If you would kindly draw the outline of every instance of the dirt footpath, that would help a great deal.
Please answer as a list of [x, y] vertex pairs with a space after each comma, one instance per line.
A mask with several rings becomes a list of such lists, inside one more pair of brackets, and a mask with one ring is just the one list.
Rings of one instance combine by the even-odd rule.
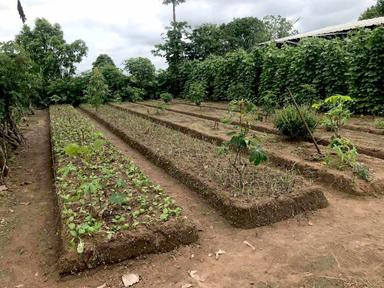
[[[141, 281], [133, 287], [181, 287], [186, 284], [194, 285], [184, 287], [241, 287], [276, 288], [303, 287], [307, 288], [362, 287], [384, 287], [384, 199], [352, 197], [329, 190], [326, 195], [331, 206], [315, 213], [298, 217], [266, 227], [247, 230], [233, 228], [193, 192], [170, 177], [139, 154], [128, 147], [119, 139], [107, 131], [103, 130], [108, 139], [131, 158], [153, 181], [162, 185], [184, 210], [184, 214], [195, 222], [199, 229], [200, 241], [195, 245], [181, 248], [171, 253], [145, 256], [108, 267], [103, 267], [74, 276], [59, 279], [55, 269], [58, 250], [51, 178], [47, 111], [40, 111], [29, 120], [30, 126], [26, 131], [26, 145], [18, 150], [11, 168], [11, 176], [7, 183], [9, 190], [0, 197], [0, 287], [49, 288], [70, 288], [123, 287], [121, 276], [128, 272], [140, 274]], [[226, 251], [216, 259], [215, 254], [218, 250]], [[191, 278], [189, 271], [196, 271]]]

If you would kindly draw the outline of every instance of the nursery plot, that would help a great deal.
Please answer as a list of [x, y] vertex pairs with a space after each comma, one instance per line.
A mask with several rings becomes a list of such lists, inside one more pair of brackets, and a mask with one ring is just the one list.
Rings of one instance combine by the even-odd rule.
[[[366, 132], [374, 134], [384, 135], [384, 118], [380, 117], [369, 116], [363, 115], [358, 115], [350, 117], [348, 124], [343, 127], [346, 129], [355, 130], [357, 131]], [[229, 102], [203, 102], [200, 107], [206, 107], [215, 109], [228, 111]], [[171, 103], [180, 104], [184, 104], [192, 106], [197, 106], [189, 101], [178, 99], [174, 99]]]
[[[342, 129], [341, 136], [345, 137], [351, 140], [357, 148], [360, 153], [379, 158], [384, 160], [384, 148], [379, 144], [384, 142], [384, 135], [378, 135], [370, 133], [346, 129]], [[186, 104], [179, 104], [171, 104], [168, 109], [171, 111], [204, 118], [215, 121], [220, 121], [228, 117], [228, 113], [224, 110], [207, 107], [199, 107]], [[270, 117], [265, 121], [256, 121], [252, 124], [251, 128], [255, 130], [270, 133], [278, 133], [272, 122], [272, 117]], [[320, 144], [328, 145], [330, 140], [334, 132], [328, 132], [323, 129], [319, 129], [314, 133]], [[159, 106], [158, 101], [148, 101], [141, 104], [153, 107]]]
[[247, 166], [244, 175], [245, 183], [244, 190], [239, 187], [239, 176], [236, 170], [230, 163], [229, 158], [235, 156], [231, 153], [226, 156], [218, 156], [216, 145], [191, 137], [173, 129], [159, 125], [143, 118], [108, 106], [103, 106], [96, 111], [87, 106], [82, 106], [84, 110], [107, 127], [133, 147], [137, 149], [152, 161], [172, 175], [202, 195], [212, 206], [216, 207], [231, 224], [239, 227], [250, 228], [270, 224], [293, 216], [302, 212], [326, 207], [328, 202], [319, 187], [313, 187], [293, 171], [281, 171], [268, 166], [255, 167], [251, 165]]
[[154, 183], [142, 173], [138, 167], [106, 141], [87, 118], [70, 106], [52, 106], [50, 109], [51, 133], [56, 191], [60, 214], [60, 235], [62, 243], [62, 249], [59, 265], [60, 273], [69, 273], [94, 267], [101, 264], [113, 263], [143, 254], [155, 252], [163, 252], [171, 250], [180, 245], [189, 244], [197, 240], [197, 233], [193, 224], [181, 216], [182, 211], [160, 186]]
[[[317, 160], [314, 156], [317, 153], [312, 143], [304, 142], [294, 142], [285, 140], [277, 135], [252, 131], [269, 155], [270, 161], [273, 165], [290, 169], [293, 167], [311, 180], [314, 180], [322, 185], [326, 184], [347, 193], [362, 195], [382, 194], [384, 190], [384, 185], [383, 160], [381, 159], [361, 154], [359, 156], [359, 161], [365, 164], [371, 171], [373, 178], [368, 182], [358, 178], [351, 170], [342, 171], [330, 168]], [[233, 131], [233, 126], [197, 117], [187, 115], [170, 111], [159, 112], [158, 109], [132, 103], [126, 103], [124, 104], [110, 104], [114, 107], [136, 114], [185, 133], [197, 138], [206, 140], [213, 143], [219, 144], [230, 139], [227, 133]], [[327, 152], [328, 147], [323, 146], [323, 152]]]

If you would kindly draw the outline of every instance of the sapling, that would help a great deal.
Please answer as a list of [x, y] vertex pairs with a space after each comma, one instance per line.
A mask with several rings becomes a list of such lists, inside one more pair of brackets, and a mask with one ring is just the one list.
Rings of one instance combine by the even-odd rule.
[[104, 103], [106, 98], [108, 94], [108, 87], [102, 74], [97, 67], [93, 69], [91, 77], [87, 88], [86, 93], [88, 99], [88, 103], [90, 103], [96, 110], [97, 112], [98, 107]]
[[236, 130], [228, 134], [232, 138], [219, 148], [219, 154], [227, 154], [230, 150], [234, 151], [234, 157], [229, 158], [230, 164], [239, 175], [239, 186], [243, 194], [245, 188], [244, 175], [247, 164], [242, 155], [249, 154], [248, 161], [257, 167], [263, 162], [268, 160], [267, 155], [261, 147], [261, 146], [255, 143], [255, 138], [249, 136], [250, 122], [254, 118], [254, 114], [256, 110], [256, 106], [248, 100], [240, 99], [242, 100], [233, 100], [230, 104], [230, 117], [223, 122], [230, 123], [233, 116], [233, 111], [237, 111], [239, 116], [238, 125], [235, 126]]
[[325, 99], [324, 101], [312, 105], [313, 109], [319, 110], [322, 108], [329, 109], [325, 114], [325, 118], [323, 119], [322, 124], [325, 128], [330, 130], [334, 132], [336, 138], [340, 138], [340, 129], [346, 124], [350, 117], [351, 113], [347, 107], [347, 104], [353, 101], [351, 97], [349, 96], [338, 95], [334, 95]]
[[365, 181], [370, 181], [371, 177], [370, 176], [369, 168], [357, 161], [358, 155], [357, 149], [349, 139], [341, 136], [340, 131], [341, 127], [345, 125], [350, 118], [351, 114], [347, 107], [347, 103], [351, 103], [353, 101], [350, 96], [335, 95], [330, 97], [319, 103], [313, 105], [313, 108], [319, 110], [324, 107], [329, 109], [325, 114], [325, 118], [322, 123], [323, 126], [334, 132], [329, 146], [338, 159], [335, 162], [330, 152], [325, 157], [325, 163], [329, 166], [334, 166], [338, 169], [342, 170], [346, 167], [352, 168], [352, 171]]
[[201, 107], [201, 104], [204, 100], [206, 91], [205, 86], [205, 85], [199, 82], [194, 82], [190, 84], [188, 92], [188, 100], [189, 100], [195, 104], [197, 106]]

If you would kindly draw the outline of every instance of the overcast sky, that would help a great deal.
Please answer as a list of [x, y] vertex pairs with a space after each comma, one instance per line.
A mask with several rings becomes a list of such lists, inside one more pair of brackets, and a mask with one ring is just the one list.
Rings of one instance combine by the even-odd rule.
[[[62, 27], [66, 40], [71, 41], [79, 38], [84, 40], [89, 48], [88, 56], [79, 66], [80, 71], [88, 69], [99, 53], [108, 53], [118, 66], [127, 58], [140, 56], [149, 57], [157, 67], [165, 67], [164, 60], [151, 55], [154, 44], [159, 43], [165, 26], [169, 25], [171, 17], [171, 6], [163, 6], [161, 0], [21, 0], [27, 19], [27, 24], [32, 25], [34, 20], [39, 17], [45, 17], [51, 22], [58, 22]], [[301, 18], [296, 26], [299, 32], [305, 32], [331, 25], [340, 24], [356, 20], [363, 10], [374, 4], [376, 0], [189, 0], [177, 8], [178, 21], [186, 21], [193, 25], [198, 25], [204, 23], [219, 23], [228, 22], [237, 17], [255, 16], [260, 18], [269, 14], [278, 14], [291, 19]], [[14, 35], [19, 32], [22, 26], [16, 7], [17, 0], [0, 0], [0, 41], [14, 40]]]

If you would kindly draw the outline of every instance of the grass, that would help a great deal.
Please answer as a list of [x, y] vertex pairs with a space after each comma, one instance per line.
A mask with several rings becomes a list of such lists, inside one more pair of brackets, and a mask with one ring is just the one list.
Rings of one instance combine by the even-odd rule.
[[167, 195], [161, 187], [155, 184], [141, 172], [139, 168], [110, 144], [83, 115], [70, 106], [54, 106], [50, 108], [52, 140], [55, 163], [55, 183], [61, 209], [61, 220], [66, 229], [66, 234], [70, 240], [68, 244], [80, 254], [86, 250], [86, 239], [97, 235], [108, 240], [115, 238], [125, 231], [134, 229], [138, 227], [165, 222], [180, 215], [182, 209], [177, 207], [173, 199]]
[[99, 107], [98, 115], [116, 127], [122, 129], [129, 135], [149, 147], [160, 155], [175, 162], [179, 168], [199, 177], [208, 183], [214, 184], [217, 188], [225, 193], [229, 193], [231, 197], [248, 198], [276, 197], [280, 195], [292, 193], [296, 187], [302, 184], [303, 180], [292, 172], [285, 172], [271, 168], [267, 165], [256, 167], [249, 164], [245, 170], [245, 188], [243, 193], [238, 185], [237, 173], [228, 160], [235, 155], [233, 152], [225, 156], [219, 156], [217, 152], [217, 146], [198, 139], [193, 138], [180, 132], [171, 129], [157, 124], [126, 112], [118, 110], [108, 106]]

